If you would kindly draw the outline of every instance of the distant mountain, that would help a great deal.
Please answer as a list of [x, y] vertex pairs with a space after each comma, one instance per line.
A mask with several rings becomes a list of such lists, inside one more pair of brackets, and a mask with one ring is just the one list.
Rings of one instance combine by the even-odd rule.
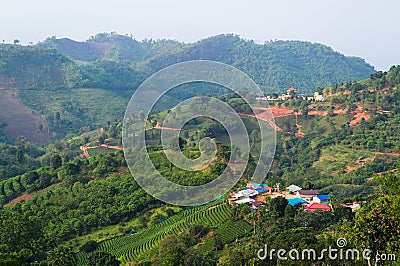
[[[172, 64], [188, 60], [205, 59], [223, 62], [237, 67], [254, 79], [264, 92], [281, 92], [290, 87], [296, 87], [298, 92], [310, 94], [318, 87], [325, 87], [330, 84], [365, 79], [372, 74], [377, 75], [373, 68], [360, 58], [346, 57], [323, 45], [296, 41], [282, 41], [272, 42], [261, 45], [241, 38], [235, 35], [221, 35], [212, 37], [190, 44], [185, 44], [170, 40], [154, 40], [136, 41], [132, 37], [108, 33], [95, 35], [85, 42], [78, 42], [68, 39], [50, 38], [34, 46], [8, 45], [0, 44], [0, 90], [5, 89], [3, 94], [12, 98], [16, 106], [2, 109], [3, 115], [0, 120], [8, 124], [4, 132], [8, 133], [13, 125], [21, 124], [21, 131], [27, 139], [32, 140], [38, 134], [61, 137], [70, 132], [76, 133], [83, 130], [100, 127], [109, 121], [122, 118], [128, 100], [136, 88], [148, 77], [155, 72]], [[156, 108], [161, 111], [169, 108], [181, 100], [200, 94], [221, 93], [221, 88], [216, 88], [208, 84], [198, 83], [182, 86], [161, 100]], [[22, 128], [25, 123], [16, 123], [15, 114], [35, 123], [33, 131], [28, 133]], [[10, 103], [4, 97], [3, 101]], [[33, 114], [36, 118], [30, 119]]]
[[132, 36], [127, 36], [110, 33], [100, 33], [83, 42], [78, 42], [67, 38], [57, 39], [54, 37], [46, 39], [41, 45], [45, 47], [55, 48], [61, 53], [74, 60], [90, 62], [98, 60], [110, 60], [136, 62], [140, 62], [152, 57], [159, 55], [172, 53], [180, 50], [187, 45], [171, 40], [161, 40], [155, 41], [151, 40], [147, 40], [140, 42], [136, 41]]
[[248, 74], [261, 88], [265, 92], [279, 92], [291, 87], [296, 87], [300, 92], [311, 93], [318, 87], [323, 87], [330, 84], [353, 80], [359, 80], [369, 77], [374, 71], [373, 67], [360, 58], [345, 56], [324, 45], [297, 41], [280, 41], [272, 42], [261, 45], [240, 38], [234, 35], [219, 35], [198, 42], [189, 46], [182, 51], [152, 58], [146, 63], [144, 71], [151, 73], [164, 67], [174, 63], [190, 60], [203, 59], [220, 61], [234, 66]]
[[30, 89], [49, 88], [62, 88], [66, 86], [66, 77], [64, 68], [75, 63], [54, 49], [46, 49], [36, 46], [32, 47], [0, 45], [0, 88]]
[[300, 92], [311, 93], [318, 87], [323, 87], [330, 84], [363, 79], [368, 77], [375, 72], [373, 67], [360, 58], [354, 57], [347, 57], [324, 45], [307, 42], [295, 41], [278, 41], [266, 43], [262, 45], [243, 39], [236, 35], [220, 35], [212, 37], [190, 44], [185, 44], [170, 40], [149, 40], [138, 42], [131, 37], [115, 34], [103, 33], [95, 36], [84, 42], [78, 42], [67, 39], [60, 39], [50, 38], [40, 45], [54, 48], [71, 59], [81, 61], [89, 62], [109, 60], [117, 62], [128, 62], [146, 76], [172, 64], [189, 60], [205, 59], [218, 61], [233, 65], [246, 73], [257, 82], [265, 92], [280, 92], [290, 87], [296, 87]]

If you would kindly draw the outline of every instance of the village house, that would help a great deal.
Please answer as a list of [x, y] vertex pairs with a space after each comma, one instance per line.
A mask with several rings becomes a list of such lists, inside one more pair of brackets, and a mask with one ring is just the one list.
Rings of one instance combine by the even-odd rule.
[[296, 192], [296, 196], [309, 202], [312, 202], [313, 198], [317, 196], [319, 194], [318, 191], [314, 190], [305, 190], [301, 189], [303, 190], [299, 190]]
[[319, 196], [313, 197], [313, 200], [311, 200], [315, 203], [322, 203], [327, 204], [329, 200], [329, 195], [317, 195]]
[[329, 205], [320, 203], [310, 203], [312, 204], [305, 205], [305, 211], [309, 211], [311, 212], [319, 210], [326, 211], [331, 211], [331, 207]]
[[377, 110], [376, 112], [379, 114], [383, 114], [387, 115], [391, 114], [391, 111], [385, 110]]
[[291, 198], [293, 199], [288, 199], [288, 204], [292, 206], [295, 206], [297, 204], [308, 204], [308, 202], [300, 198]]
[[353, 211], [351, 212], [355, 212], [358, 211], [361, 207], [361, 205], [356, 201], [351, 202], [353, 203], [347, 203], [342, 206], [344, 206], [349, 208]]
[[238, 200], [234, 201], [234, 203], [239, 204], [246, 204], [254, 202], [255, 200], [248, 197], [243, 197], [245, 198], [242, 198]]
[[314, 100], [317, 102], [323, 102], [325, 100], [322, 94], [319, 94], [319, 92], [315, 92], [314, 95]]
[[268, 99], [268, 98], [264, 96], [263, 96], [256, 97], [256, 100], [259, 101], [267, 101]]
[[286, 188], [286, 189], [290, 194], [295, 193], [300, 190], [302, 190], [302, 188], [298, 186], [294, 185], [291, 185]]
[[251, 203], [251, 207], [253, 210], [257, 210], [259, 208], [257, 207], [263, 206], [263, 203], [259, 201], [256, 200]]
[[260, 204], [256, 202], [262, 202], [255, 199], [260, 199], [260, 195], [262, 199], [262, 196], [267, 195], [267, 193], [272, 191], [272, 188], [267, 185], [269, 184], [248, 184], [248, 186], [237, 192], [235, 192], [231, 193], [231, 195], [229, 199], [230, 204], [234, 203], [239, 204], [249, 204], [253, 209], [257, 209], [258, 208], [257, 204]]

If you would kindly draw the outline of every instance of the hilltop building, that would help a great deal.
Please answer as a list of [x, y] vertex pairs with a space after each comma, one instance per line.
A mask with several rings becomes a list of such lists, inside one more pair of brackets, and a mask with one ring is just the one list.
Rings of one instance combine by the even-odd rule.
[[322, 102], [325, 101], [325, 100], [322, 94], [319, 94], [319, 92], [315, 92], [314, 95], [314, 101], [318, 102]]

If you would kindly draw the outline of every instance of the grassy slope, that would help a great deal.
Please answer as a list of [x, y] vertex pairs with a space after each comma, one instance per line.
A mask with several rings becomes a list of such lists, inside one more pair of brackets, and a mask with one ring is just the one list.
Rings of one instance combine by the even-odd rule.
[[[77, 133], [81, 127], [88, 126], [91, 128], [98, 128], [103, 126], [109, 121], [113, 121], [116, 119], [122, 119], [126, 109], [127, 100], [109, 91], [98, 89], [75, 89], [73, 90], [21, 90], [19, 93], [22, 102], [34, 110], [47, 116], [46, 118], [50, 126], [50, 131], [56, 132], [61, 135], [69, 133]], [[59, 111], [61, 119], [60, 122], [54, 121], [53, 117]]]
[[319, 171], [324, 175], [335, 175], [339, 171], [347, 167], [357, 167], [356, 162], [357, 158], [362, 157], [367, 158], [372, 157], [375, 153], [365, 151], [361, 151], [347, 148], [342, 146], [330, 146], [323, 149], [321, 153], [319, 160], [312, 165]]

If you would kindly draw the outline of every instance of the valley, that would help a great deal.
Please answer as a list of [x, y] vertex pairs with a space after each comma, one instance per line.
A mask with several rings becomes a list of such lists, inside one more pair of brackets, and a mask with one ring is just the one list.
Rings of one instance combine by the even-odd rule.
[[[232, 35], [219, 35], [195, 43], [187, 44], [166, 40], [138, 42], [129, 37], [111, 34], [99, 34], [84, 42], [52, 38], [31, 47], [0, 45], [0, 190], [0, 265], [265, 265], [257, 258], [257, 251], [267, 243], [277, 249], [336, 247], [337, 238], [348, 238], [350, 248], [368, 247], [381, 252], [399, 254], [399, 212], [394, 206], [399, 206], [400, 131], [400, 66], [394, 66], [385, 72], [377, 72], [361, 59], [345, 57], [322, 45], [291, 41], [279, 41], [259, 45]], [[262, 97], [247, 93], [245, 100], [224, 88], [200, 82], [185, 85], [161, 98], [149, 114], [135, 113], [127, 120], [132, 129], [135, 121], [143, 122], [146, 145], [142, 150], [133, 148], [135, 167], [129, 169], [123, 146], [123, 121], [128, 101], [143, 80], [163, 66], [191, 59], [218, 60], [241, 68], [259, 83], [264, 93]], [[194, 108], [189, 101], [178, 108], [177, 103], [200, 94], [214, 97], [230, 106], [241, 118], [249, 137], [250, 153], [245, 159], [246, 169], [237, 184], [211, 202], [194, 206], [176, 206], [163, 202], [140, 187], [136, 178], [144, 176], [149, 183], [157, 175], [140, 156], [145, 149], [156, 171], [170, 181], [185, 186], [198, 186], [212, 182], [226, 170], [233, 175], [242, 165], [239, 159], [245, 156], [239, 151], [229, 165], [230, 159], [238, 148], [232, 144], [226, 128], [211, 118], [200, 116], [190, 120], [181, 128], [168, 127], [165, 119]], [[200, 140], [207, 139], [217, 148], [208, 166], [195, 171], [180, 169], [166, 157], [175, 151], [161, 145], [161, 134], [164, 130], [178, 133], [178, 148], [187, 159], [200, 158], [203, 149]], [[260, 123], [272, 128], [276, 141], [275, 153], [271, 157], [271, 167], [263, 172], [263, 184], [255, 184], [251, 182], [261, 155], [262, 137]], [[306, 61], [310, 53], [319, 58], [332, 58], [321, 63]], [[337, 265], [326, 259], [314, 259], [310, 264]], [[245, 60], [254, 51], [254, 65]], [[282, 265], [275, 255], [270, 265]], [[344, 265], [362, 265], [357, 260]], [[128, 131], [136, 142], [135, 131]], [[304, 66], [308, 67], [308, 73], [300, 71]], [[289, 265], [300, 265], [296, 260]]]

